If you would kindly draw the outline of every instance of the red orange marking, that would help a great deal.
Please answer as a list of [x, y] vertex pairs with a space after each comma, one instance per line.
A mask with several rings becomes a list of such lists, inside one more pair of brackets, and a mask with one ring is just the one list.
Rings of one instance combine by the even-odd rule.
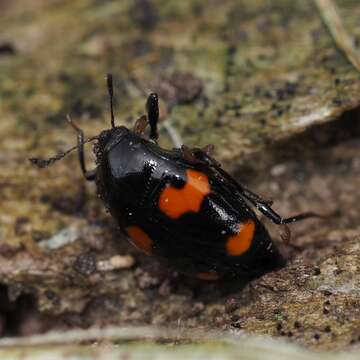
[[151, 239], [140, 227], [136, 226], [130, 226], [125, 229], [128, 234], [131, 238], [131, 242], [138, 248], [147, 254], [150, 255], [152, 251], [153, 242]]
[[219, 279], [219, 275], [215, 272], [214, 271], [210, 271], [208, 272], [200, 272], [196, 274], [196, 277], [202, 280], [213, 281], [215, 281]]
[[226, 250], [228, 255], [233, 256], [239, 256], [245, 253], [250, 247], [254, 236], [255, 228], [255, 224], [253, 220], [250, 219], [245, 222], [238, 225], [238, 233], [229, 237], [226, 243]]
[[183, 188], [179, 189], [169, 186], [166, 187], [162, 192], [159, 199], [159, 207], [161, 211], [171, 218], [176, 219], [187, 212], [197, 212], [200, 210], [203, 199], [210, 193], [210, 184], [207, 176], [201, 172], [191, 169], [186, 170], [187, 178], [187, 182]]

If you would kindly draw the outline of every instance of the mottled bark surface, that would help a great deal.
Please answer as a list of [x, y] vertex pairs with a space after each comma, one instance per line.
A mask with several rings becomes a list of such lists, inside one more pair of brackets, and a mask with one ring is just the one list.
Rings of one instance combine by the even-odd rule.
[[[56, 329], [86, 328], [95, 325], [153, 325], [210, 330], [227, 330], [284, 337], [295, 343], [318, 349], [345, 349], [357, 347], [360, 341], [360, 192], [359, 127], [360, 76], [334, 44], [312, 2], [299, 0], [209, 1], [207, 7], [200, 1], [94, 1], [0, 1], [0, 117], [0, 335], [25, 335]], [[281, 214], [289, 215], [308, 210], [337, 214], [325, 220], [313, 220], [292, 226], [294, 248], [281, 245], [278, 229], [268, 224], [289, 262], [284, 268], [246, 284], [234, 283], [204, 283], [189, 279], [163, 268], [153, 259], [143, 256], [129, 246], [97, 198], [93, 184], [85, 184], [74, 154], [41, 172], [26, 160], [31, 156], [48, 156], [74, 145], [76, 137], [63, 119], [70, 112], [89, 137], [97, 134], [110, 123], [104, 77], [108, 71], [114, 73], [116, 98], [116, 122], [130, 126], [142, 112], [147, 93], [152, 90], [160, 93], [162, 122], [172, 126], [188, 146], [215, 144], [217, 159], [234, 175], [252, 189], [275, 200], [274, 206]], [[357, 0], [338, 1], [345, 25], [356, 39], [360, 38], [360, 5]], [[161, 145], [170, 146], [169, 138], [163, 126]]]

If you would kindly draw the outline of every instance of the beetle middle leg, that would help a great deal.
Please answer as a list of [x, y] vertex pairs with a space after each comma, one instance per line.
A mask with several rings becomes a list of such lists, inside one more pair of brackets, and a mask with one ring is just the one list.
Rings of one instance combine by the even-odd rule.
[[84, 133], [82, 129], [74, 122], [73, 121], [69, 115], [67, 115], [67, 119], [69, 123], [77, 133], [77, 143], [78, 157], [81, 169], [86, 180], [90, 181], [94, 181], [95, 179], [96, 171], [95, 169], [88, 171], [86, 168], [84, 154]]

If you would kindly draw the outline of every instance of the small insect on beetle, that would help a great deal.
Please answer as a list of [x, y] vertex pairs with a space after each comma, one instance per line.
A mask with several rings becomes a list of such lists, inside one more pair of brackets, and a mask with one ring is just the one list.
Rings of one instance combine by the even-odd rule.
[[[180, 272], [206, 280], [214, 280], [227, 276], [247, 278], [275, 268], [282, 262], [282, 258], [272, 241], [264, 225], [257, 217], [251, 206], [255, 207], [276, 224], [284, 226], [287, 240], [291, 236], [287, 224], [312, 217], [320, 217], [314, 213], [305, 213], [289, 218], [283, 218], [271, 208], [272, 202], [261, 197], [239, 184], [211, 157], [212, 145], [191, 149], [185, 146], [171, 150], [163, 149], [157, 145], [158, 133], [157, 126], [159, 117], [158, 96], [154, 93], [150, 94], [146, 103], [147, 115], [140, 116], [132, 131], [123, 126], [115, 126], [113, 107], [113, 94], [112, 75], [106, 76], [110, 101], [111, 129], [103, 130], [99, 135], [85, 141], [83, 132], [68, 116], [68, 121], [77, 133], [77, 146], [49, 159], [31, 158], [31, 162], [41, 168], [46, 167], [77, 148], [80, 166], [86, 180], [96, 182], [98, 194], [123, 231], [127, 234], [133, 244], [144, 252], [158, 257]], [[97, 167], [93, 170], [87, 171], [84, 159], [84, 144], [93, 140]], [[150, 135], [145, 137], [145, 129], [150, 125]]]

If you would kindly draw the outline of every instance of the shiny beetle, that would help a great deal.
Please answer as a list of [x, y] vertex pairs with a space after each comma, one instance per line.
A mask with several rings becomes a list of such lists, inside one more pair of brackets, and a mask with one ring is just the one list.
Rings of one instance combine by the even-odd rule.
[[[157, 145], [158, 132], [157, 125], [159, 117], [158, 96], [154, 93], [149, 95], [146, 105], [147, 114], [140, 117], [136, 122], [133, 130], [120, 126], [115, 126], [113, 107], [113, 95], [112, 76], [108, 75], [107, 82], [110, 99], [111, 129], [102, 131], [99, 135], [85, 141], [83, 131], [68, 117], [69, 123], [77, 132], [78, 145], [63, 153], [45, 160], [36, 158], [29, 159], [39, 167], [45, 167], [60, 159], [73, 150], [77, 149], [81, 168], [86, 180], [96, 182], [98, 195], [102, 198], [107, 208], [134, 245], [145, 253], [154, 255], [180, 272], [206, 280], [214, 280], [224, 277], [237, 277], [248, 278], [273, 269], [283, 262], [282, 257], [274, 245], [264, 225], [257, 217], [251, 206], [255, 207], [275, 223], [284, 226], [287, 239], [291, 235], [286, 224], [318, 215], [310, 212], [284, 219], [271, 208], [272, 202], [262, 198], [235, 181], [211, 156], [212, 145], [191, 149], [185, 146], [171, 150], [163, 149]], [[87, 171], [84, 159], [84, 142], [96, 140], [94, 147], [97, 167], [93, 170]], [[145, 129], [150, 126], [150, 135], [145, 137]]]

